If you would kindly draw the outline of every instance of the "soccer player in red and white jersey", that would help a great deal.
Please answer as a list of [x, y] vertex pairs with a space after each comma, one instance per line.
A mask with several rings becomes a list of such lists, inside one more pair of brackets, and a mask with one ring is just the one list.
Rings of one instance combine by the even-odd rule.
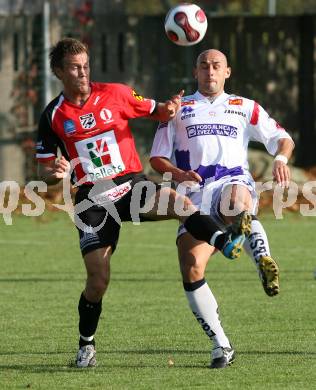
[[[175, 116], [180, 106], [182, 92], [164, 103], [160, 103], [142, 97], [131, 88], [123, 84], [90, 82], [89, 55], [87, 47], [77, 39], [65, 38], [58, 42], [50, 52], [50, 68], [63, 84], [63, 92], [48, 104], [40, 117], [37, 146], [38, 174], [47, 184], [55, 184], [66, 177], [70, 170], [73, 184], [78, 188], [75, 201], [75, 220], [79, 233], [81, 250], [87, 273], [86, 286], [80, 297], [78, 308], [79, 314], [79, 349], [76, 361], [77, 367], [88, 367], [96, 365], [96, 357], [94, 335], [96, 331], [102, 307], [102, 298], [108, 286], [110, 278], [110, 259], [117, 245], [121, 222], [134, 220], [135, 215], [140, 220], [154, 220], [172, 218], [180, 220], [191, 234], [198, 239], [213, 245], [227, 257], [233, 258], [239, 255], [246, 233], [250, 230], [251, 216], [246, 213], [241, 213], [227, 232], [223, 233], [208, 215], [202, 215], [188, 198], [179, 196], [175, 191], [165, 187], [160, 187], [146, 178], [142, 172], [142, 167], [128, 122], [132, 118], [142, 117], [162, 121], [167, 121]], [[167, 215], [161, 215], [159, 207], [161, 199], [166, 199], [166, 195], [169, 200], [167, 204]], [[183, 214], [176, 213], [176, 201], [183, 205]], [[57, 158], [59, 149], [62, 157]]]
[[[182, 108], [169, 123], [161, 123], [157, 130], [151, 153], [151, 165], [160, 173], [170, 172], [174, 181], [194, 185], [187, 195], [194, 204], [213, 218], [223, 230], [226, 223], [231, 223], [231, 210], [248, 210], [251, 214], [255, 214], [257, 207], [257, 198], [254, 181], [250, 174], [247, 159], [248, 140], [255, 140], [264, 144], [270, 154], [274, 155], [273, 176], [278, 184], [287, 186], [290, 179], [290, 173], [287, 162], [291, 155], [294, 144], [289, 134], [254, 101], [235, 95], [230, 95], [224, 92], [225, 81], [230, 77], [231, 71], [225, 55], [220, 51], [212, 49], [202, 52], [197, 59], [195, 74], [199, 90], [193, 94], [182, 98]], [[211, 368], [223, 368], [234, 361], [234, 351], [219, 322], [217, 302], [204, 278], [206, 266], [215, 249], [189, 235], [184, 226], [180, 226], [177, 241], [180, 265], [185, 292], [192, 311], [213, 343]], [[252, 215], [251, 233], [246, 239], [244, 245], [256, 264], [265, 291], [270, 297], [279, 293], [279, 272], [277, 264], [271, 256], [267, 236], [259, 220]]]

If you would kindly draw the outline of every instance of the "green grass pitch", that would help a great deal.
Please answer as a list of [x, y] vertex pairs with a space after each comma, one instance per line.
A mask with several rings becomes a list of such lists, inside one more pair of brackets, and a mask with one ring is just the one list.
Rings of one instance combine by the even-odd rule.
[[[316, 264], [316, 222], [315, 218], [286, 213], [284, 220], [275, 220], [273, 216], [261, 215], [268, 233], [273, 254], [278, 261], [281, 271], [281, 294], [271, 299], [265, 295], [253, 264], [245, 254], [238, 261], [229, 261], [219, 254], [212, 258], [207, 268], [207, 279], [218, 301], [223, 325], [235, 348], [238, 357], [232, 367], [224, 370], [211, 370], [207, 368], [210, 358], [210, 343], [191, 314], [184, 295], [177, 260], [175, 237], [177, 225], [175, 221], [148, 223], [135, 226], [129, 223], [122, 227], [119, 247], [112, 259], [112, 277], [110, 286], [103, 302], [103, 310], [96, 338], [98, 365], [96, 369], [78, 370], [72, 366], [77, 348], [77, 303], [84, 285], [85, 273], [78, 246], [77, 233], [65, 213], [50, 213], [41, 218], [13, 216], [13, 226], [6, 226], [1, 220], [0, 227], [1, 266], [0, 271], [0, 325], [1, 333], [0, 356], [0, 389], [222, 389], [314, 389], [316, 381], [316, 284], [313, 274]], [[169, 358], [175, 363], [172, 367], [168, 365]]]

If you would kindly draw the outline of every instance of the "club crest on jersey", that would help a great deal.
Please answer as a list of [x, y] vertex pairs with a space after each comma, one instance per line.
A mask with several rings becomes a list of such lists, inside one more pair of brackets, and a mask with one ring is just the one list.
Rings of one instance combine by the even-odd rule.
[[237, 98], [233, 99], [229, 99], [229, 105], [242, 105], [243, 103], [243, 99]]
[[96, 121], [94, 116], [93, 113], [88, 113], [90, 114], [86, 114], [79, 117], [81, 125], [83, 129], [89, 129], [93, 128], [96, 124]]
[[184, 106], [181, 110], [181, 120], [184, 120], [188, 118], [195, 117], [195, 113], [193, 113], [194, 109], [192, 107], [188, 106]]
[[112, 116], [112, 112], [108, 109], [104, 108], [100, 111], [100, 115], [101, 119], [104, 121], [104, 125], [105, 124], [113, 122]]
[[76, 129], [75, 124], [73, 120], [69, 119], [69, 120], [64, 121], [63, 128], [64, 126], [64, 132], [66, 136], [69, 136], [75, 133], [76, 131]]
[[139, 101], [143, 101], [145, 99], [134, 90], [132, 92], [133, 97], [137, 100]]

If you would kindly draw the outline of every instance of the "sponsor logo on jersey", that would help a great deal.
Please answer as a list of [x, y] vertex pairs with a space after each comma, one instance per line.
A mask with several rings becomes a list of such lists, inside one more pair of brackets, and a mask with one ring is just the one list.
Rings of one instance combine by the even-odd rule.
[[112, 116], [112, 112], [109, 110], [105, 108], [103, 108], [100, 112], [100, 116], [102, 120], [103, 118], [104, 124], [107, 124], [113, 122]]
[[229, 105], [242, 105], [243, 103], [243, 99], [237, 98], [235, 99], [229, 99]]
[[212, 111], [210, 111], [209, 114], [211, 117], [215, 117], [216, 116], [216, 112]]
[[139, 101], [143, 101], [145, 99], [134, 90], [132, 92], [133, 97], [137, 100]]
[[195, 103], [195, 101], [193, 100], [186, 100], [185, 102], [185, 100], [181, 102], [181, 106], [183, 106], [194, 105]]
[[114, 130], [110, 130], [90, 138], [81, 140], [75, 143], [76, 148], [81, 160], [81, 166], [83, 170], [87, 175], [87, 180], [94, 182], [100, 179], [115, 176], [125, 170], [125, 166], [120, 151], [119, 146], [116, 139]]
[[186, 127], [188, 138], [191, 138], [199, 136], [210, 135], [216, 135], [229, 137], [233, 138], [237, 138], [237, 128], [229, 125], [221, 124], [195, 124], [197, 125], [193, 125]]
[[95, 182], [99, 180], [104, 178], [113, 177], [124, 171], [125, 167], [125, 166], [120, 165], [114, 166], [106, 165], [108, 166], [103, 166], [97, 171], [89, 171], [87, 180], [92, 181], [90, 182]]
[[244, 112], [230, 109], [225, 109], [224, 113], [227, 114], [232, 114], [239, 115], [243, 117], [246, 117], [246, 114]]
[[181, 120], [187, 119], [188, 118], [195, 117], [195, 113], [193, 113], [194, 109], [192, 107], [188, 106], [184, 106], [181, 110]]
[[64, 126], [64, 132], [66, 136], [69, 136], [75, 133], [76, 131], [76, 129], [75, 124], [73, 120], [69, 119], [69, 120], [64, 121], [63, 128]]
[[112, 202], [116, 202], [129, 192], [132, 188], [130, 182], [126, 182], [111, 189], [103, 192], [99, 194], [92, 197], [91, 196], [91, 201], [92, 199], [94, 203], [101, 205], [110, 201]]
[[157, 128], [157, 130], [159, 130], [167, 127], [168, 126], [168, 122], [161, 122]]
[[93, 128], [96, 124], [96, 121], [94, 116], [93, 113], [88, 113], [90, 114], [86, 114], [79, 117], [81, 125], [83, 128], [84, 129], [89, 129]]
[[107, 144], [103, 138], [99, 139], [94, 142], [88, 142], [87, 145], [88, 153], [90, 158], [94, 165], [94, 166], [98, 168], [108, 164], [111, 163], [111, 159], [110, 152], [109, 152]]

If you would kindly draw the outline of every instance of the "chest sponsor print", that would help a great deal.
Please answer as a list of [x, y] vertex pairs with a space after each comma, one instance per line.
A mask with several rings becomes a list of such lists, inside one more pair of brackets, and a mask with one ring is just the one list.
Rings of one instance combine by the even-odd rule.
[[188, 136], [188, 138], [191, 138], [199, 136], [212, 135], [224, 136], [232, 138], [237, 138], [237, 129], [236, 127], [224, 124], [197, 124], [195, 125], [187, 126], [186, 129]]
[[125, 170], [125, 168], [116, 138], [113, 130], [94, 137], [76, 142], [75, 144], [80, 160], [82, 168], [86, 175], [89, 181], [94, 182], [100, 179], [115, 176]]
[[81, 125], [83, 129], [92, 129], [95, 125], [96, 127], [96, 121], [93, 113], [90, 113], [83, 115], [79, 117]]

